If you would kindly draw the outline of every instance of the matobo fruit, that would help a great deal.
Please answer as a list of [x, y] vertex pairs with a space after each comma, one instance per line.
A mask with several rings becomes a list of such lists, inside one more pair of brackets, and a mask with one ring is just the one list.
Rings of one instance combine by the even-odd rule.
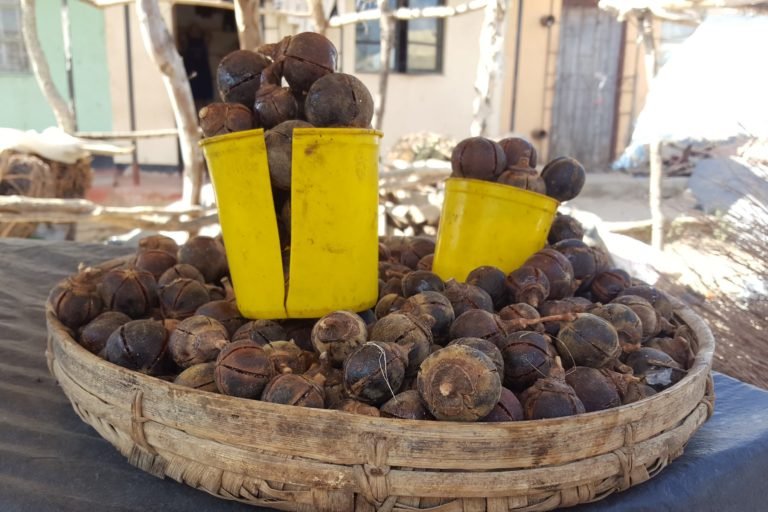
[[398, 344], [373, 341], [364, 344], [351, 353], [344, 363], [343, 371], [344, 387], [350, 397], [368, 404], [379, 405], [396, 395], [402, 386], [405, 376], [405, 371], [408, 365], [407, 351]]
[[348, 356], [367, 340], [367, 326], [360, 316], [352, 312], [343, 310], [330, 313], [319, 320], [312, 329], [311, 340], [318, 353], [322, 354], [327, 352], [327, 356], [332, 365], [340, 368]]
[[439, 350], [426, 359], [422, 365], [417, 378], [418, 391], [428, 409], [437, 420], [462, 421], [476, 421], [488, 415], [501, 398], [501, 381], [496, 366], [490, 358], [478, 350], [469, 346], [456, 344]]
[[616, 360], [621, 353], [618, 334], [615, 328], [607, 321], [597, 316], [587, 313], [581, 313], [576, 320], [567, 323], [562, 326], [555, 340], [558, 352], [568, 367], [575, 366], [588, 366], [594, 368], [601, 368]]

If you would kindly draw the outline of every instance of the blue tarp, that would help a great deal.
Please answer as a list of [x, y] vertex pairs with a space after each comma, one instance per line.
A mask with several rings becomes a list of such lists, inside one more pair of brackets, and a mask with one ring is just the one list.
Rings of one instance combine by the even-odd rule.
[[[0, 512], [190, 512], [252, 512], [269, 510], [215, 498], [205, 493], [169, 480], [160, 480], [129, 465], [126, 459], [78, 417], [46, 368], [44, 302], [49, 290], [82, 262], [92, 264], [129, 253], [126, 248], [58, 242], [38, 242], [0, 239], [0, 417]], [[694, 435], [683, 455], [650, 481], [598, 503], [571, 509], [580, 512], [611, 511], [635, 512], [646, 511], [749, 512], [766, 510], [765, 477], [768, 473], [768, 393], [725, 376], [715, 375], [716, 398], [715, 415]]]

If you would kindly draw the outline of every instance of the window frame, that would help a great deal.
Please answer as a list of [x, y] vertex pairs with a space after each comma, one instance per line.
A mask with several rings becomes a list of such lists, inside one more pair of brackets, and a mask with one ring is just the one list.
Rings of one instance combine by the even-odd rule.
[[[409, 20], [395, 20], [392, 55], [389, 59], [390, 63], [390, 73], [417, 75], [444, 74], [445, 18], [430, 18], [436, 22], [436, 44], [427, 43], [409, 42], [408, 38], [409, 32]], [[411, 45], [433, 47], [435, 48], [435, 64], [433, 69], [408, 69], [408, 51]], [[357, 35], [357, 23], [355, 29], [355, 51], [359, 45], [380, 47], [380, 40], [371, 40], [359, 41]], [[379, 73], [382, 60], [379, 50], [379, 69], [373, 70], [363, 70], [359, 68], [356, 52], [355, 56], [355, 73]], [[392, 9], [409, 8], [409, 0], [395, 0]], [[437, 0], [436, 6], [446, 6], [446, 0]], [[369, 2], [365, 2], [359, 11], [365, 10]], [[363, 23], [379, 23], [376, 19]]]
[[[31, 68], [23, 36], [22, 18], [20, 0], [0, 0], [0, 74], [27, 74], [31, 73]], [[2, 20], [3, 15], [7, 11], [15, 15], [18, 29], [17, 34], [12, 36], [5, 32]], [[9, 44], [16, 44], [19, 52], [17, 61], [21, 64], [17, 67], [11, 67], [7, 65], [12, 59], [6, 59], [6, 55], [10, 55], [10, 51]]]

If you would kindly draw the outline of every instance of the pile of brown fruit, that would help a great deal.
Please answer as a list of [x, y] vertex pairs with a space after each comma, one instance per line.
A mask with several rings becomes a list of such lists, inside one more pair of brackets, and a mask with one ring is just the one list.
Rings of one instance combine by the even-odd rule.
[[514, 137], [502, 139], [498, 142], [482, 137], [473, 137], [461, 141], [452, 151], [452, 177], [477, 179], [513, 186], [549, 196], [561, 202], [571, 200], [579, 194], [585, 182], [586, 173], [584, 168], [577, 160], [567, 157], [557, 157], [545, 165], [540, 175], [536, 170], [537, 153], [532, 144], [524, 139]]
[[305, 32], [283, 38], [279, 43], [264, 45], [255, 51], [237, 50], [230, 53], [220, 61], [217, 71], [217, 79], [220, 95], [224, 102], [207, 105], [199, 111], [200, 125], [205, 137], [209, 137], [258, 128], [265, 129], [264, 140], [287, 282], [290, 258], [291, 190], [293, 132], [295, 128], [332, 127], [370, 128], [374, 108], [372, 96], [364, 84], [352, 75], [334, 72], [337, 66], [337, 51], [332, 42], [318, 33]]
[[351, 75], [335, 72], [337, 64], [337, 50], [328, 38], [313, 32], [306, 32], [291, 36], [287, 36], [278, 43], [265, 45], [256, 51], [238, 50], [230, 53], [220, 61], [217, 71], [217, 80], [220, 94], [224, 102], [210, 104], [199, 111], [200, 123], [204, 136], [208, 137], [256, 128], [264, 128], [272, 186], [280, 190], [290, 190], [292, 137], [294, 128], [329, 127], [369, 128], [373, 114], [373, 102], [370, 92], [360, 80]]
[[156, 235], [142, 240], [135, 256], [122, 266], [109, 270], [87, 269], [52, 290], [50, 300], [56, 315], [83, 347], [113, 363], [189, 387], [241, 397], [291, 405], [332, 408], [358, 414], [421, 420], [506, 421], [564, 416], [614, 407], [642, 399], [679, 381], [692, 362], [691, 333], [685, 325], [676, 325], [669, 299], [657, 289], [634, 280], [620, 269], [610, 268], [603, 253], [582, 243], [582, 227], [572, 218], [562, 214], [553, 224], [549, 245], [508, 275], [493, 266], [474, 269], [465, 283], [442, 280], [430, 271], [434, 242], [427, 238], [385, 239], [380, 245], [380, 298], [375, 308], [362, 312], [336, 311], [316, 320], [247, 320], [239, 313], [229, 281], [225, 250], [220, 240], [199, 235], [180, 248], [171, 238]]

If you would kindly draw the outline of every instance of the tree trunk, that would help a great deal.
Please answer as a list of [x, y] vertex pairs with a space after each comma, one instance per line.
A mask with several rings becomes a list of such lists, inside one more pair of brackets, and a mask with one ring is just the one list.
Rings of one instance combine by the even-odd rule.
[[35, 0], [21, 0], [22, 16], [22, 28], [23, 36], [33, 72], [43, 94], [53, 111], [58, 126], [67, 133], [74, 134], [75, 130], [75, 121], [73, 112], [69, 109], [66, 102], [55, 87], [46, 58], [42, 50], [38, 37], [36, 19]]
[[[661, 140], [654, 135], [654, 139], [649, 142], [649, 164], [650, 168], [649, 191], [649, 205], [651, 217], [651, 246], [658, 250], [663, 250], [664, 238], [663, 227], [664, 219], [661, 207], [662, 175], [663, 162], [661, 154], [662, 144]], [[646, 80], [649, 84], [656, 75], [658, 68], [653, 27], [653, 18], [651, 12], [646, 10], [640, 14], [639, 19], [642, 31], [642, 37], [645, 55]]]
[[392, 15], [388, 0], [378, 0], [378, 6], [381, 14], [380, 19], [380, 60], [379, 83], [378, 91], [375, 100], [375, 108], [373, 122], [374, 128], [382, 131], [386, 102], [388, 82], [390, 71], [390, 55], [393, 44], [395, 25], [395, 21]]
[[506, 0], [488, 0], [485, 11], [480, 37], [480, 51], [476, 79], [474, 85], [476, 96], [473, 102], [473, 119], [470, 129], [471, 136], [484, 136], [487, 132], [488, 119], [492, 112], [492, 97], [496, 79], [499, 73], [500, 62], [503, 46], [503, 32], [506, 9]]
[[159, 69], [173, 109], [178, 130], [182, 158], [184, 167], [182, 200], [187, 204], [194, 205], [200, 204], [200, 194], [202, 183], [203, 164], [202, 153], [198, 146], [200, 138], [197, 121], [197, 116], [190, 85], [182, 59], [175, 47], [173, 39], [166, 26], [158, 5], [158, 0], [136, 0], [136, 8], [143, 42], [148, 53]]
[[328, 27], [328, 20], [325, 14], [324, 9], [323, 0], [307, 0], [310, 11], [314, 24], [314, 31], [323, 35], [325, 35]]
[[260, 4], [259, 0], [235, 0], [234, 7], [236, 21], [238, 32], [239, 43], [240, 49], [254, 50], [263, 43], [263, 38], [261, 30], [260, 15]]

